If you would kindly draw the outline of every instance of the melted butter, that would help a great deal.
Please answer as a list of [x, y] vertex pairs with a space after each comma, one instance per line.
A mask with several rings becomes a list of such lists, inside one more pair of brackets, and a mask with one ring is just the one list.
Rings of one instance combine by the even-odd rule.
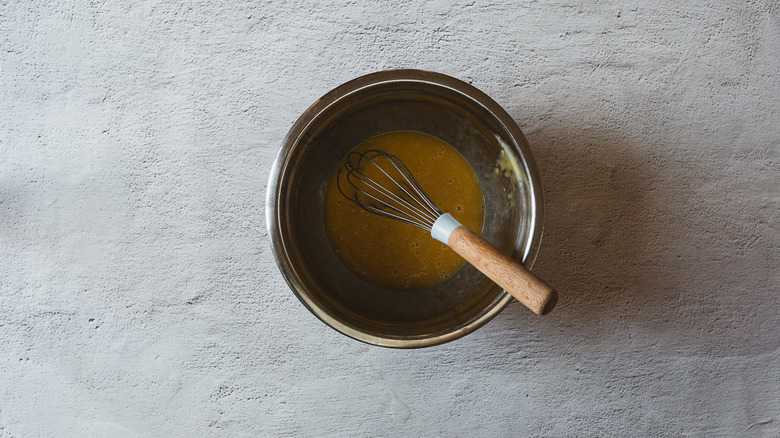
[[[526, 180], [525, 173], [520, 170], [521, 168], [519, 164], [515, 158], [509, 155], [502, 149], [497, 160], [495, 170], [494, 168], [494, 173], [501, 174], [505, 177], [515, 179], [519, 176], [525, 181]], [[507, 200], [512, 200], [513, 196], [513, 193], [507, 193]]]
[[[334, 172], [326, 190], [325, 205], [325, 225], [332, 246], [345, 265], [365, 280], [380, 286], [398, 289], [418, 289], [433, 285], [453, 276], [466, 262], [447, 246], [433, 239], [429, 231], [370, 213], [343, 197], [337, 188], [336, 179], [343, 163]], [[447, 143], [435, 137], [415, 131], [395, 131], [368, 138], [352, 151], [363, 152], [373, 149], [381, 149], [399, 157], [416, 178], [429, 197], [444, 213], [449, 213], [464, 225], [477, 232], [481, 231], [484, 217], [484, 205], [482, 192], [477, 175], [463, 156]]]
[[519, 167], [515, 160], [507, 154], [501, 149], [496, 165], [495, 173], [503, 173], [505, 177], [514, 177], [518, 172], [516, 171]]

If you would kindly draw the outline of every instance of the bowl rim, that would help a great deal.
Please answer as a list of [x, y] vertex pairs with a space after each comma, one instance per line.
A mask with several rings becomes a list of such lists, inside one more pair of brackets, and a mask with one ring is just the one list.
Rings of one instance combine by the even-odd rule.
[[382, 70], [361, 76], [336, 87], [311, 104], [291, 127], [284, 139], [270, 170], [267, 186], [265, 204], [266, 227], [276, 263], [289, 287], [306, 308], [327, 325], [341, 333], [359, 341], [373, 345], [394, 348], [417, 348], [438, 345], [463, 337], [486, 324], [505, 308], [514, 299], [503, 289], [490, 306], [476, 314], [476, 318], [452, 330], [437, 332], [420, 337], [408, 337], [400, 338], [379, 336], [359, 330], [334, 317], [308, 296], [301, 280], [294, 269], [281, 233], [281, 220], [278, 206], [281, 193], [281, 182], [293, 151], [303, 135], [319, 115], [338, 102], [365, 89], [382, 84], [397, 82], [407, 82], [445, 87], [474, 101], [492, 114], [515, 140], [525, 161], [531, 188], [531, 204], [533, 209], [529, 232], [531, 237], [525, 248], [520, 248], [513, 256], [530, 270], [535, 262], [541, 243], [544, 227], [544, 203], [541, 181], [526, 138], [513, 118], [497, 103], [484, 93], [468, 83], [447, 75], [430, 71], [413, 69]]

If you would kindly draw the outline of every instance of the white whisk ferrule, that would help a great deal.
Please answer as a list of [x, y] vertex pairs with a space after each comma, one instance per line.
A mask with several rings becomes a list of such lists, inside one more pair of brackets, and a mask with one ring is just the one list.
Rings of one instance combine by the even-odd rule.
[[433, 238], [447, 245], [448, 245], [449, 238], [453, 231], [461, 225], [455, 218], [448, 213], [444, 213], [434, 223], [431, 229], [431, 234]]

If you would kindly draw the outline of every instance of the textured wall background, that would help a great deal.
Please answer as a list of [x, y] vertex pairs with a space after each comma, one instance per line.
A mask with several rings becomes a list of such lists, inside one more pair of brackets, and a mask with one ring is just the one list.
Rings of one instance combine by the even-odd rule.
[[[382, 2], [256, 1], [0, 2], [0, 437], [92, 436], [779, 436], [780, 430], [780, 12], [778, 2], [576, 1], [436, 1]], [[299, 114], [327, 90], [362, 74], [398, 66], [431, 69], [469, 81], [501, 103], [525, 131], [538, 162], [546, 190], [547, 232], [535, 270], [561, 290], [561, 303], [551, 315], [540, 319], [515, 303], [487, 326], [461, 340], [425, 350], [397, 351], [366, 346], [328, 329], [298, 303], [275, 268], [265, 230], [264, 199], [268, 169], [285, 134]]]

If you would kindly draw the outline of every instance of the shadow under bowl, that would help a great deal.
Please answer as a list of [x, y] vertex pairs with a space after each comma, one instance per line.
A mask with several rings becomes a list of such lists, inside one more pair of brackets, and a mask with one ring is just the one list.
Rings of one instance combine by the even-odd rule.
[[431, 346], [459, 338], [485, 324], [508, 304], [513, 298], [468, 263], [448, 280], [425, 289], [404, 291], [384, 288], [366, 282], [344, 265], [331, 247], [325, 228], [323, 206], [328, 180], [344, 156], [365, 139], [386, 132], [404, 130], [418, 131], [438, 137], [456, 148], [470, 163], [479, 177], [485, 201], [485, 215], [482, 236], [503, 252], [510, 255], [530, 268], [537, 254], [543, 230], [543, 205], [541, 185], [526, 139], [512, 118], [488, 96], [464, 82], [442, 74], [416, 70], [393, 70], [370, 74], [341, 85], [318, 100], [299, 118], [286, 137], [270, 173], [266, 203], [266, 220], [275, 257], [283, 276], [303, 304], [322, 321], [344, 334], [361, 341], [380, 346], [402, 348]]

